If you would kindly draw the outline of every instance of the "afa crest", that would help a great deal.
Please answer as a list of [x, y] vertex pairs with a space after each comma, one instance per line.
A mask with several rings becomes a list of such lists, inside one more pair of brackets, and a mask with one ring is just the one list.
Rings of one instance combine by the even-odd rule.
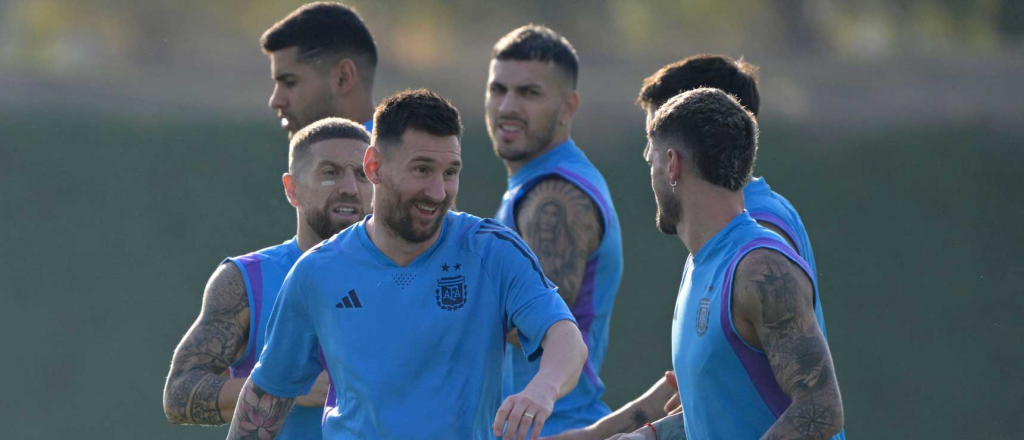
[[467, 300], [467, 289], [465, 276], [461, 275], [450, 277], [443, 277], [438, 280], [435, 292], [437, 305], [442, 309], [452, 311], [458, 310], [464, 306]]
[[697, 336], [701, 337], [705, 335], [707, 330], [710, 312], [710, 304], [711, 300], [708, 298], [702, 298], [699, 303], [696, 330]]

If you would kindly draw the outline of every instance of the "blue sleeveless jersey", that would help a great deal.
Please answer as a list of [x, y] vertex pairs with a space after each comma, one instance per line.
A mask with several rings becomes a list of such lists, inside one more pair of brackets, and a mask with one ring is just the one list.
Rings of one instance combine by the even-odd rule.
[[[589, 257], [579, 292], [571, 309], [589, 351], [589, 355], [576, 388], [555, 403], [554, 411], [542, 430], [542, 435], [554, 435], [569, 429], [587, 426], [609, 414], [610, 410], [601, 400], [605, 387], [598, 375], [607, 351], [609, 326], [612, 308], [623, 271], [623, 262], [620, 225], [605, 179], [572, 140], [568, 140], [520, 168], [508, 181], [508, 187], [498, 211], [496, 218], [512, 229], [516, 229], [516, 205], [539, 182], [550, 177], [559, 177], [572, 183], [587, 194], [598, 208], [602, 218], [604, 234], [598, 249]], [[522, 391], [539, 370], [539, 362], [531, 362], [515, 347], [508, 345], [506, 351], [503, 391], [505, 397]]]
[[[690, 255], [686, 263], [673, 318], [672, 335], [673, 365], [678, 381], [687, 437], [695, 439], [759, 439], [788, 407], [791, 401], [778, 385], [764, 352], [751, 347], [736, 333], [731, 314], [732, 278], [739, 261], [750, 251], [760, 248], [770, 248], [784, 254], [810, 274], [810, 267], [776, 233], [760, 226], [747, 212], [743, 212], [707, 242], [696, 255]], [[814, 288], [814, 303], [819, 326], [824, 328], [816, 280], [811, 277]], [[845, 434], [841, 431], [832, 440], [845, 440]]]
[[[238, 267], [243, 276], [247, 292], [250, 314], [249, 334], [246, 351], [241, 358], [230, 366], [231, 378], [244, 378], [249, 376], [264, 346], [267, 325], [273, 305], [286, 276], [302, 254], [294, 238], [287, 242], [238, 257], [226, 259]], [[280, 431], [277, 438], [282, 440], [307, 439], [321, 439], [321, 428], [322, 408], [295, 406]]]
[[[808, 265], [812, 279], [817, 283], [818, 272], [810, 240], [801, 218], [791, 203], [781, 195], [773, 191], [764, 178], [755, 178], [743, 188], [746, 209], [752, 218], [758, 222], [771, 224], [781, 229], [796, 246], [795, 250]], [[827, 337], [827, 333], [821, 308], [819, 307], [816, 312], [822, 333]]]

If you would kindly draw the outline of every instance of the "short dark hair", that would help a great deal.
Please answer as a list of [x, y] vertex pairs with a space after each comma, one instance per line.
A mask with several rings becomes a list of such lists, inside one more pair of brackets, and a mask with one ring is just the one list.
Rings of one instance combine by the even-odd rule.
[[703, 180], [732, 191], [740, 190], [751, 177], [757, 149], [758, 127], [753, 114], [738, 103], [735, 98], [719, 89], [711, 88], [699, 88], [685, 92], [670, 99], [657, 111], [647, 127], [648, 136], [652, 142], [666, 143], [673, 147], [680, 147], [682, 153], [686, 154]]
[[507, 60], [552, 62], [566, 73], [572, 80], [573, 90], [577, 85], [579, 62], [577, 53], [568, 40], [551, 29], [541, 25], [529, 24], [516, 29], [507, 34], [498, 41], [493, 49], [492, 58], [501, 61]]
[[401, 91], [384, 99], [375, 109], [374, 120], [373, 145], [381, 149], [399, 145], [406, 130], [411, 128], [439, 137], [455, 136], [461, 140], [463, 128], [459, 112], [451, 103], [434, 92], [424, 89]]
[[736, 97], [740, 103], [756, 116], [759, 112], [760, 99], [758, 89], [758, 67], [741, 59], [737, 60], [722, 55], [702, 54], [689, 57], [677, 62], [665, 66], [644, 80], [637, 102], [640, 106], [649, 111], [655, 110], [677, 94], [701, 87], [717, 88]]
[[372, 69], [376, 67], [378, 60], [376, 45], [370, 32], [361, 18], [354, 9], [340, 3], [330, 2], [315, 2], [300, 7], [275, 24], [262, 35], [261, 44], [264, 51], [268, 53], [292, 47], [298, 47], [298, 59], [304, 63], [328, 55], [347, 57], [351, 58], [362, 67]]
[[300, 162], [308, 153], [311, 146], [316, 143], [333, 139], [350, 139], [360, 141], [369, 145], [371, 139], [369, 133], [363, 125], [344, 118], [330, 117], [315, 122], [298, 131], [292, 138], [290, 142], [289, 163], [289, 172], [296, 174], [296, 162]]

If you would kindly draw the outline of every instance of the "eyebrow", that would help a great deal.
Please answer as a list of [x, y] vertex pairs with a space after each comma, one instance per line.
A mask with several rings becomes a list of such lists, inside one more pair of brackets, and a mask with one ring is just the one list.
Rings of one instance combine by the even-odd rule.
[[296, 77], [296, 75], [290, 72], [286, 72], [279, 74], [273, 78], [276, 81], [283, 81], [289, 78], [290, 77]]
[[[434, 159], [426, 156], [416, 156], [411, 159], [409, 163], [421, 162], [428, 163], [432, 164], [437, 162]], [[461, 167], [462, 163], [458, 160], [454, 160], [456, 161], [451, 162], [450, 166]]]

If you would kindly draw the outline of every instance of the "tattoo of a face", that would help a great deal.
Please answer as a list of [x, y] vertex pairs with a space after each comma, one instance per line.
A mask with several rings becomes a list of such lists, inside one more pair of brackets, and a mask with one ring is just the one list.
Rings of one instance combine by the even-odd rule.
[[517, 221], [520, 225], [523, 237], [537, 255], [545, 273], [559, 288], [559, 292], [570, 306], [580, 289], [589, 253], [599, 245], [602, 232], [598, 212], [589, 196], [573, 184], [561, 179], [550, 179], [542, 182], [532, 189], [522, 204], [524, 208], [518, 215]]

